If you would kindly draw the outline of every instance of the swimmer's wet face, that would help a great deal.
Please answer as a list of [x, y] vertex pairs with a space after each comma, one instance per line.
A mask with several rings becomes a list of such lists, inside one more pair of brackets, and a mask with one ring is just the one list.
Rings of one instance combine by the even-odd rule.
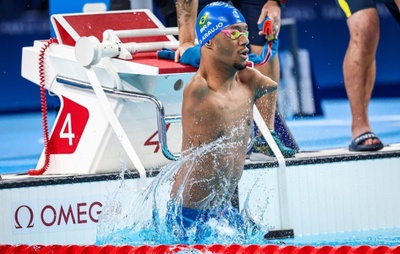
[[220, 31], [220, 32], [214, 39], [217, 51], [221, 58], [221, 59], [225, 58], [228, 62], [232, 62], [233, 67], [237, 70], [241, 70], [246, 68], [246, 62], [248, 58], [248, 54], [249, 50], [247, 46], [249, 44], [247, 27], [247, 23], [238, 23]]

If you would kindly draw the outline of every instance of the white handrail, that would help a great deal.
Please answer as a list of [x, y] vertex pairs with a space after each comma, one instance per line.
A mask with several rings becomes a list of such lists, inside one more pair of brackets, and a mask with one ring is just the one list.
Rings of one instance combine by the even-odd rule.
[[170, 42], [157, 42], [137, 43], [126, 43], [124, 44], [127, 49], [131, 54], [135, 54], [139, 52], [145, 52], [161, 50], [163, 48], [173, 49], [177, 49], [179, 45], [179, 41], [174, 42], [172, 41]]
[[178, 27], [171, 27], [169, 28], [153, 28], [145, 29], [125, 30], [113, 30], [109, 29], [104, 31], [103, 34], [103, 39], [107, 39], [109, 38], [114, 34], [119, 38], [145, 37], [154, 36], [178, 35]]
[[146, 52], [160, 50], [163, 48], [176, 49], [179, 45], [179, 41], [169, 41], [153, 42], [139, 43], [131, 42], [133, 43], [109, 42], [101, 43], [96, 37], [92, 36], [87, 37], [83, 36], [84, 37], [79, 38], [75, 45], [75, 55], [78, 62], [84, 66], [88, 66], [97, 64], [102, 58], [109, 57], [118, 57], [124, 59], [132, 59], [132, 54], [140, 52]]
[[146, 174], [145, 169], [137, 154], [132, 145], [127, 135], [118, 119], [113, 110], [111, 106], [96, 74], [89, 66], [89, 68], [85, 67], [85, 70], [94, 91], [100, 103], [102, 109], [107, 119], [114, 131], [118, 139], [125, 150], [128, 156], [132, 162], [139, 173], [141, 179], [146, 179]]
[[254, 120], [265, 139], [272, 150], [277, 159], [278, 163], [278, 170], [277, 174], [278, 180], [278, 184], [280, 219], [281, 229], [290, 229], [290, 224], [288, 210], [287, 190], [286, 177], [286, 166], [285, 159], [276, 143], [271, 134], [256, 105], [253, 105], [253, 114]]

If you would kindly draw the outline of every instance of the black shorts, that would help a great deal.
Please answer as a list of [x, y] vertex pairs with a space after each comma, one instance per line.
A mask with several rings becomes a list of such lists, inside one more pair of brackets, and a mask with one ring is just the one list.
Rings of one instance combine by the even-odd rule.
[[369, 8], [376, 8], [376, 3], [384, 3], [398, 23], [400, 24], [400, 13], [396, 5], [393, 0], [340, 0], [342, 1], [336, 0], [337, 5], [339, 6], [346, 16], [348, 18], [354, 13], [360, 10], [366, 9]]
[[394, 2], [390, 2], [392, 3], [385, 3], [386, 6], [392, 15], [398, 23], [400, 26], [400, 14], [399, 10], [397, 6]]
[[[249, 36], [249, 40], [251, 45], [263, 46], [266, 42], [265, 36], [258, 34], [259, 30], [257, 23], [259, 17], [261, 12], [261, 10], [266, 1], [264, 0], [233, 0], [229, 1], [223, 1], [228, 2], [232, 4], [240, 11], [245, 19], [248, 26]], [[216, 0], [199, 0], [199, 4], [198, 11], [199, 12], [208, 4]]]

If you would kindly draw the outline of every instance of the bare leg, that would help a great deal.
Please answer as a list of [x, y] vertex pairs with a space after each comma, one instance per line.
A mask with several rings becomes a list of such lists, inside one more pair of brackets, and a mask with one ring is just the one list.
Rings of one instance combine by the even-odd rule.
[[[256, 104], [263, 118], [267, 125], [270, 130], [274, 130], [275, 117], [275, 113], [277, 104], [277, 96], [278, 90], [273, 92], [265, 95], [257, 100]], [[269, 62], [264, 65], [256, 67], [260, 72], [269, 77], [276, 82], [279, 83], [280, 77], [280, 70], [278, 54], [276, 54], [274, 58]], [[259, 46], [251, 45], [251, 51], [256, 54], [260, 55], [261, 51], [262, 51], [263, 47]]]
[[[379, 37], [379, 18], [375, 8], [368, 8], [370, 9], [361, 10], [353, 14], [347, 21], [350, 33], [350, 39], [344, 60], [343, 66], [343, 70], [345, 86], [350, 104], [352, 116], [352, 137], [354, 138], [367, 131], [371, 131], [371, 128], [368, 116], [368, 107], [374, 85], [376, 74], [376, 62], [375, 58]], [[376, 139], [368, 139], [361, 144], [363, 145], [376, 144], [380, 141]]]

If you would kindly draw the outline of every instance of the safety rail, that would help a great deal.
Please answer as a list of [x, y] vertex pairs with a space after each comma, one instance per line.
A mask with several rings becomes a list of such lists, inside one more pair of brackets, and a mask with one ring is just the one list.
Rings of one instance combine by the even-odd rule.
[[[120, 98], [124, 98], [130, 100], [153, 103], [152, 104], [156, 106], [157, 118], [158, 138], [160, 146], [165, 157], [170, 160], [178, 160], [180, 157], [180, 153], [174, 153], [170, 152], [167, 144], [166, 129], [166, 123], [175, 123], [180, 122], [182, 116], [178, 115], [165, 115], [165, 111], [162, 102], [152, 95], [130, 91], [102, 87], [105, 92], [110, 95]], [[92, 86], [87, 82], [82, 81], [62, 76], [57, 76], [56, 81], [65, 85], [72, 86], [79, 89], [89, 90], [93, 90]]]
[[116, 57], [122, 59], [133, 59], [132, 55], [141, 52], [157, 51], [163, 48], [175, 49], [179, 47], [179, 42], [173, 37], [168, 41], [151, 42], [141, 43], [132, 42], [128, 43], [122, 43], [120, 39], [123, 38], [127, 38], [156, 36], [165, 35], [163, 36], [174, 35], [178, 35], [178, 30], [177, 26], [172, 28], [160, 28], [148, 29], [126, 30], [114, 30], [108, 29], [103, 32], [103, 40], [101, 43], [98, 38], [91, 36], [87, 37], [83, 36], [79, 38], [75, 45], [76, 59], [84, 66], [96, 65], [102, 58], [109, 57]]
[[[107, 94], [121, 98], [132, 100], [145, 102], [149, 102], [155, 105], [157, 114], [157, 120], [158, 138], [161, 149], [163, 154], [167, 159], [176, 161], [181, 157], [180, 153], [173, 153], [168, 149], [167, 139], [166, 124], [171, 123], [177, 123], [181, 122], [181, 115], [165, 115], [165, 111], [162, 102], [152, 95], [130, 91], [109, 88], [103, 87], [103, 89]], [[92, 86], [87, 82], [82, 81], [62, 76], [57, 76], [56, 81], [65, 85], [72, 86], [79, 89], [93, 90]], [[251, 131], [247, 152], [252, 148], [253, 140], [255, 135], [253, 131]]]
[[108, 29], [103, 32], [103, 39], [106, 40], [115, 36], [119, 38], [123, 38], [142, 37], [150, 36], [171, 35], [178, 35], [179, 29], [178, 31], [178, 27], [168, 27], [166, 28], [152, 28], [146, 29], [124, 30], [116, 30]]

